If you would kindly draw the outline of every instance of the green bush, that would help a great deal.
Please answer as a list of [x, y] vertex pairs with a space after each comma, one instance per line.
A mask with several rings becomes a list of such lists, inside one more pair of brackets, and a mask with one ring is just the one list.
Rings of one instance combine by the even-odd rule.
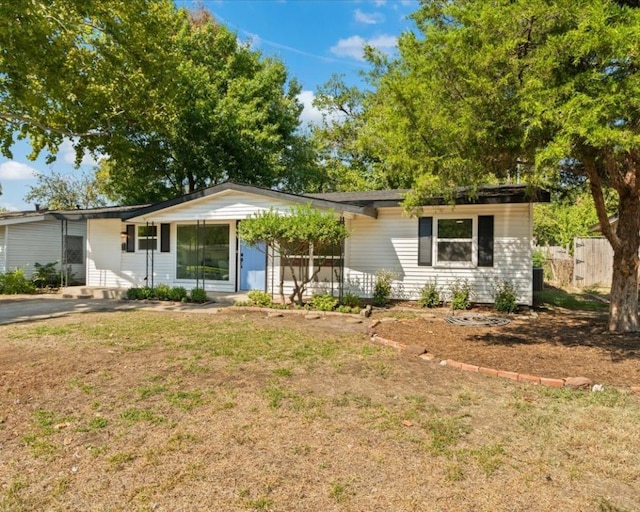
[[177, 286], [171, 288], [169, 293], [168, 300], [178, 302], [183, 302], [187, 300], [187, 290], [183, 287]]
[[438, 288], [436, 280], [430, 280], [421, 288], [420, 293], [420, 297], [417, 302], [420, 306], [430, 308], [434, 308], [440, 306], [441, 303], [440, 292]]
[[504, 313], [512, 313], [517, 310], [517, 290], [514, 284], [505, 279], [497, 281], [494, 285], [493, 289], [494, 306], [497, 311]]
[[171, 288], [169, 285], [163, 284], [158, 284], [154, 289], [154, 294], [155, 298], [156, 298], [163, 301], [169, 300], [169, 299]]
[[336, 309], [336, 311], [340, 312], [341, 313], [354, 314], [358, 314], [361, 310], [360, 306], [356, 306], [352, 307], [347, 305], [338, 305]]
[[127, 289], [127, 290], [125, 294], [125, 298], [129, 300], [138, 300], [141, 298], [141, 294], [140, 290], [142, 289], [135, 287]]
[[35, 286], [39, 288], [54, 287], [59, 287], [61, 284], [61, 274], [56, 268], [57, 262], [51, 262], [43, 265], [37, 262], [34, 265], [35, 270], [32, 276], [32, 280]]
[[190, 293], [190, 299], [192, 302], [201, 303], [207, 302], [209, 300], [206, 291], [202, 288], [193, 288]]
[[247, 293], [247, 296], [251, 304], [262, 307], [271, 307], [272, 303], [271, 295], [264, 291], [256, 290], [252, 290]]
[[350, 292], [344, 293], [340, 303], [343, 306], [347, 306], [353, 308], [360, 308], [361, 304], [361, 300], [358, 295]]
[[471, 302], [471, 286], [466, 279], [457, 279], [449, 285], [450, 303], [452, 310], [464, 310], [469, 309]]
[[332, 311], [337, 306], [338, 302], [336, 298], [329, 294], [316, 294], [312, 297], [310, 302], [313, 309], [320, 311]]
[[146, 286], [142, 288], [140, 288], [140, 299], [145, 300], [154, 299], [156, 296], [153, 288]]
[[397, 275], [393, 272], [383, 269], [376, 272], [374, 290], [372, 299], [374, 306], [384, 306], [388, 304], [390, 300], [392, 292], [392, 282]]
[[16, 269], [5, 274], [0, 274], [0, 294], [10, 295], [13, 294], [31, 294], [35, 292], [35, 287], [32, 281], [26, 277], [24, 270], [20, 269]]
[[533, 267], [538, 267], [543, 268], [547, 260], [545, 252], [541, 249], [534, 249], [532, 253], [532, 259]]

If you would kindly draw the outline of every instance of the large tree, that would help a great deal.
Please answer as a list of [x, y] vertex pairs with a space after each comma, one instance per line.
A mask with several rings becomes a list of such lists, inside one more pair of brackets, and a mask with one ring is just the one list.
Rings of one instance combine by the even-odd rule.
[[262, 57], [260, 53], [238, 40], [236, 35], [218, 23], [204, 10], [191, 13], [175, 40], [179, 59], [177, 67], [171, 70], [177, 93], [171, 100], [173, 116], [166, 124], [158, 124], [146, 132], [131, 134], [137, 139], [130, 152], [111, 155], [106, 188], [113, 197], [135, 202], [151, 199], [166, 198], [196, 190], [228, 179], [268, 187], [279, 185], [299, 192], [304, 185], [298, 182], [297, 168], [306, 166], [313, 156], [303, 150], [306, 140], [296, 132], [302, 107], [297, 98], [300, 88], [296, 82], [288, 80], [286, 69], [281, 61]]
[[[451, 190], [458, 185], [477, 186], [489, 181], [520, 180], [537, 186], [557, 183], [563, 171], [587, 177], [602, 230], [615, 251], [609, 325], [611, 331], [640, 331], [638, 316], [638, 251], [640, 243], [640, 42], [640, 9], [609, 0], [574, 1], [570, 0], [425, 0], [413, 17], [417, 26], [416, 33], [405, 33], [399, 41], [399, 57], [389, 63], [374, 54], [376, 92], [366, 102], [366, 125], [359, 136], [391, 173], [407, 173], [415, 182], [414, 203], [428, 190]], [[617, 193], [619, 222], [615, 231], [608, 222], [604, 191], [607, 186]]]
[[35, 157], [42, 151], [54, 156], [64, 137], [70, 137], [76, 148], [78, 163], [86, 150], [104, 157], [99, 177], [102, 188], [115, 201], [133, 203], [166, 199], [228, 179], [265, 186], [278, 186], [300, 192], [309, 174], [309, 163], [313, 161], [306, 139], [296, 132], [302, 106], [296, 99], [300, 87], [288, 78], [283, 62], [263, 57], [203, 10], [191, 12], [176, 8], [171, 0], [54, 0], [47, 2], [20, 0], [0, 4], [0, 141], [4, 155], [10, 156], [14, 138], [28, 137]]
[[101, 207], [106, 205], [106, 200], [100, 191], [94, 175], [85, 173], [64, 174], [54, 171], [47, 174], [38, 174], [36, 186], [31, 186], [29, 191], [23, 199], [27, 202], [37, 202], [43, 207], [50, 209], [73, 209], [80, 208], [84, 209]]
[[171, 74], [166, 72], [175, 63], [174, 38], [184, 19], [171, 0], [54, 0], [43, 2], [32, 0], [14, 0], [0, 3], [0, 139], [2, 154], [11, 158], [11, 148], [16, 138], [29, 140], [34, 158], [44, 150], [52, 161], [65, 136], [71, 138], [77, 151], [77, 162], [81, 161], [85, 151], [116, 151], [125, 145], [129, 132], [142, 133], [160, 119], [166, 119], [165, 103], [174, 94]]

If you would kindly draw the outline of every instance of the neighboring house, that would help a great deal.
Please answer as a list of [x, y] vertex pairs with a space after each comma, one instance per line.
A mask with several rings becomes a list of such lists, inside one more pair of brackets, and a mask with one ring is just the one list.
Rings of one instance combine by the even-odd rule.
[[35, 263], [43, 265], [56, 262], [56, 268], [62, 272], [66, 283], [85, 284], [86, 274], [87, 217], [94, 215], [105, 216], [114, 211], [118, 214], [128, 212], [131, 208], [116, 207], [87, 210], [37, 210], [14, 212], [0, 212], [0, 274], [19, 269], [23, 269], [27, 277], [31, 278], [35, 270]]
[[394, 291], [396, 297], [417, 298], [421, 287], [432, 279], [444, 290], [457, 279], [467, 279], [474, 291], [474, 302], [493, 302], [493, 286], [498, 279], [507, 279], [518, 289], [518, 303], [532, 305], [532, 201], [550, 201], [548, 192], [537, 190], [530, 197], [525, 186], [494, 186], [481, 188], [473, 198], [461, 191], [453, 207], [440, 198], [427, 199], [419, 217], [407, 216], [401, 205], [406, 190], [297, 195], [227, 182], [171, 200], [127, 211], [110, 210], [107, 215], [93, 214], [84, 216], [87, 222], [86, 285], [110, 287], [156, 286], [161, 283], [218, 292], [230, 292], [258, 289], [277, 294], [282, 269], [278, 257], [272, 252], [244, 246], [236, 237], [238, 223], [258, 212], [272, 209], [287, 214], [295, 204], [309, 204], [315, 208], [334, 211], [345, 223], [350, 233], [343, 249], [320, 259], [312, 254], [300, 255], [299, 261], [310, 271], [322, 260], [324, 264], [312, 291], [344, 289], [368, 298], [372, 295], [376, 271], [383, 269], [395, 272]]

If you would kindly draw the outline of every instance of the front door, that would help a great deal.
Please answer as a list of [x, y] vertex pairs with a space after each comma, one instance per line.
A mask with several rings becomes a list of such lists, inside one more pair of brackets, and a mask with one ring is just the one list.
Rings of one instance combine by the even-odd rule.
[[249, 247], [240, 241], [240, 253], [239, 257], [240, 275], [240, 282], [239, 291], [257, 290], [266, 291], [266, 264], [267, 260], [266, 253], [266, 247], [263, 243], [258, 247]]

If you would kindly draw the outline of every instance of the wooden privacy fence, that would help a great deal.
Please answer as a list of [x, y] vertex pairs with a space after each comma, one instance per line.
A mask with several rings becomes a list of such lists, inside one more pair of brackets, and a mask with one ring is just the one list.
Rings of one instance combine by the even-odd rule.
[[607, 239], [603, 237], [592, 237], [588, 238], [574, 238], [574, 262], [573, 285], [577, 287], [597, 286], [602, 287], [610, 287], [613, 264], [613, 250]]
[[568, 250], [561, 246], [537, 246], [535, 249], [542, 252], [545, 257], [545, 269], [546, 279], [558, 286], [566, 286], [572, 284], [573, 274], [573, 267], [574, 265], [573, 258]]

